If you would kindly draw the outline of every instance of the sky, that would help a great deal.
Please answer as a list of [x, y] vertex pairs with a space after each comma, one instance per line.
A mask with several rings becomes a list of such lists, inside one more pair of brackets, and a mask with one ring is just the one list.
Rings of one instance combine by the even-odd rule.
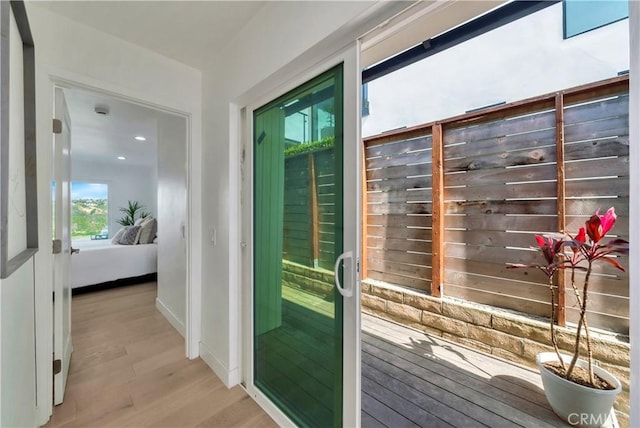
[[71, 192], [72, 200], [83, 199], [87, 198], [94, 199], [108, 199], [108, 185], [103, 183], [72, 182], [72, 186]]

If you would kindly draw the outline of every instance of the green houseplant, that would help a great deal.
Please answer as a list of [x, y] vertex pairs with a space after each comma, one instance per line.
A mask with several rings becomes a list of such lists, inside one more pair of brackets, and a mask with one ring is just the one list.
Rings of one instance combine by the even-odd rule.
[[[614, 239], [604, 243], [605, 235], [612, 230], [616, 220], [615, 208], [609, 208], [603, 216], [597, 210], [575, 236], [559, 233], [535, 236], [538, 246], [544, 257], [546, 264], [509, 264], [509, 268], [538, 268], [548, 277], [551, 304], [550, 337], [554, 352], [540, 353], [536, 360], [540, 370], [546, 396], [555, 413], [573, 426], [598, 427], [605, 423], [621, 387], [620, 381], [612, 375], [599, 367], [595, 367], [593, 362], [591, 337], [587, 320], [587, 311], [589, 299], [589, 284], [594, 263], [608, 263], [617, 269], [625, 271], [613, 255], [628, 253], [628, 242], [622, 239]], [[580, 316], [576, 329], [576, 335], [572, 356], [562, 355], [559, 351], [555, 325], [556, 313], [556, 303], [555, 298], [557, 290], [553, 280], [554, 276], [567, 268], [570, 272], [570, 283], [577, 302]], [[576, 283], [576, 272], [585, 272], [581, 290]], [[586, 360], [579, 360], [583, 338], [586, 346]]]
[[147, 211], [145, 211], [145, 207], [137, 201], [130, 201], [129, 199], [127, 206], [119, 208], [120, 212], [124, 215], [116, 222], [123, 226], [129, 226], [134, 225], [136, 220], [140, 218], [144, 218], [149, 216], [151, 214]]

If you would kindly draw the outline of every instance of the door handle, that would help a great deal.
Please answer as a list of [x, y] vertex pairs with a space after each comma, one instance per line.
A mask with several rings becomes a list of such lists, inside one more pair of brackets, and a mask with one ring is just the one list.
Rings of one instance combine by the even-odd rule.
[[340, 255], [336, 260], [334, 267], [334, 276], [336, 287], [342, 296], [348, 298], [353, 296], [353, 285], [352, 283], [348, 289], [342, 287], [339, 280], [339, 271], [340, 263], [344, 260], [348, 259], [353, 260], [353, 254], [350, 250]]
[[81, 251], [80, 250], [79, 248], [75, 248], [71, 247], [70, 252], [70, 254], [77, 254]]

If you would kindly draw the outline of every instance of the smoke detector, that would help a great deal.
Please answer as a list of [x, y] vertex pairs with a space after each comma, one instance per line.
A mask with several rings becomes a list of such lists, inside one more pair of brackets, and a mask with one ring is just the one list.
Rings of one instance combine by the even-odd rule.
[[95, 113], [99, 115], [108, 116], [109, 114], [109, 107], [105, 105], [96, 105], [94, 109]]

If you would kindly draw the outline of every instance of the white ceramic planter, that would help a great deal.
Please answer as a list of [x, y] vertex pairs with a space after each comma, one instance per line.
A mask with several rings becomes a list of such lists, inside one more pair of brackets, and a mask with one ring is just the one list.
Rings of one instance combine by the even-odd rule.
[[[536, 362], [539, 368], [546, 397], [549, 403], [556, 414], [572, 426], [596, 428], [606, 424], [617, 395], [621, 392], [621, 383], [617, 378], [598, 366], [593, 367], [595, 373], [616, 388], [612, 390], [600, 390], [576, 384], [556, 375], [544, 367], [543, 363], [558, 361], [557, 355], [551, 352], [537, 354]], [[576, 366], [587, 368], [587, 362], [579, 359]], [[561, 355], [567, 365], [571, 360], [570, 356]]]

